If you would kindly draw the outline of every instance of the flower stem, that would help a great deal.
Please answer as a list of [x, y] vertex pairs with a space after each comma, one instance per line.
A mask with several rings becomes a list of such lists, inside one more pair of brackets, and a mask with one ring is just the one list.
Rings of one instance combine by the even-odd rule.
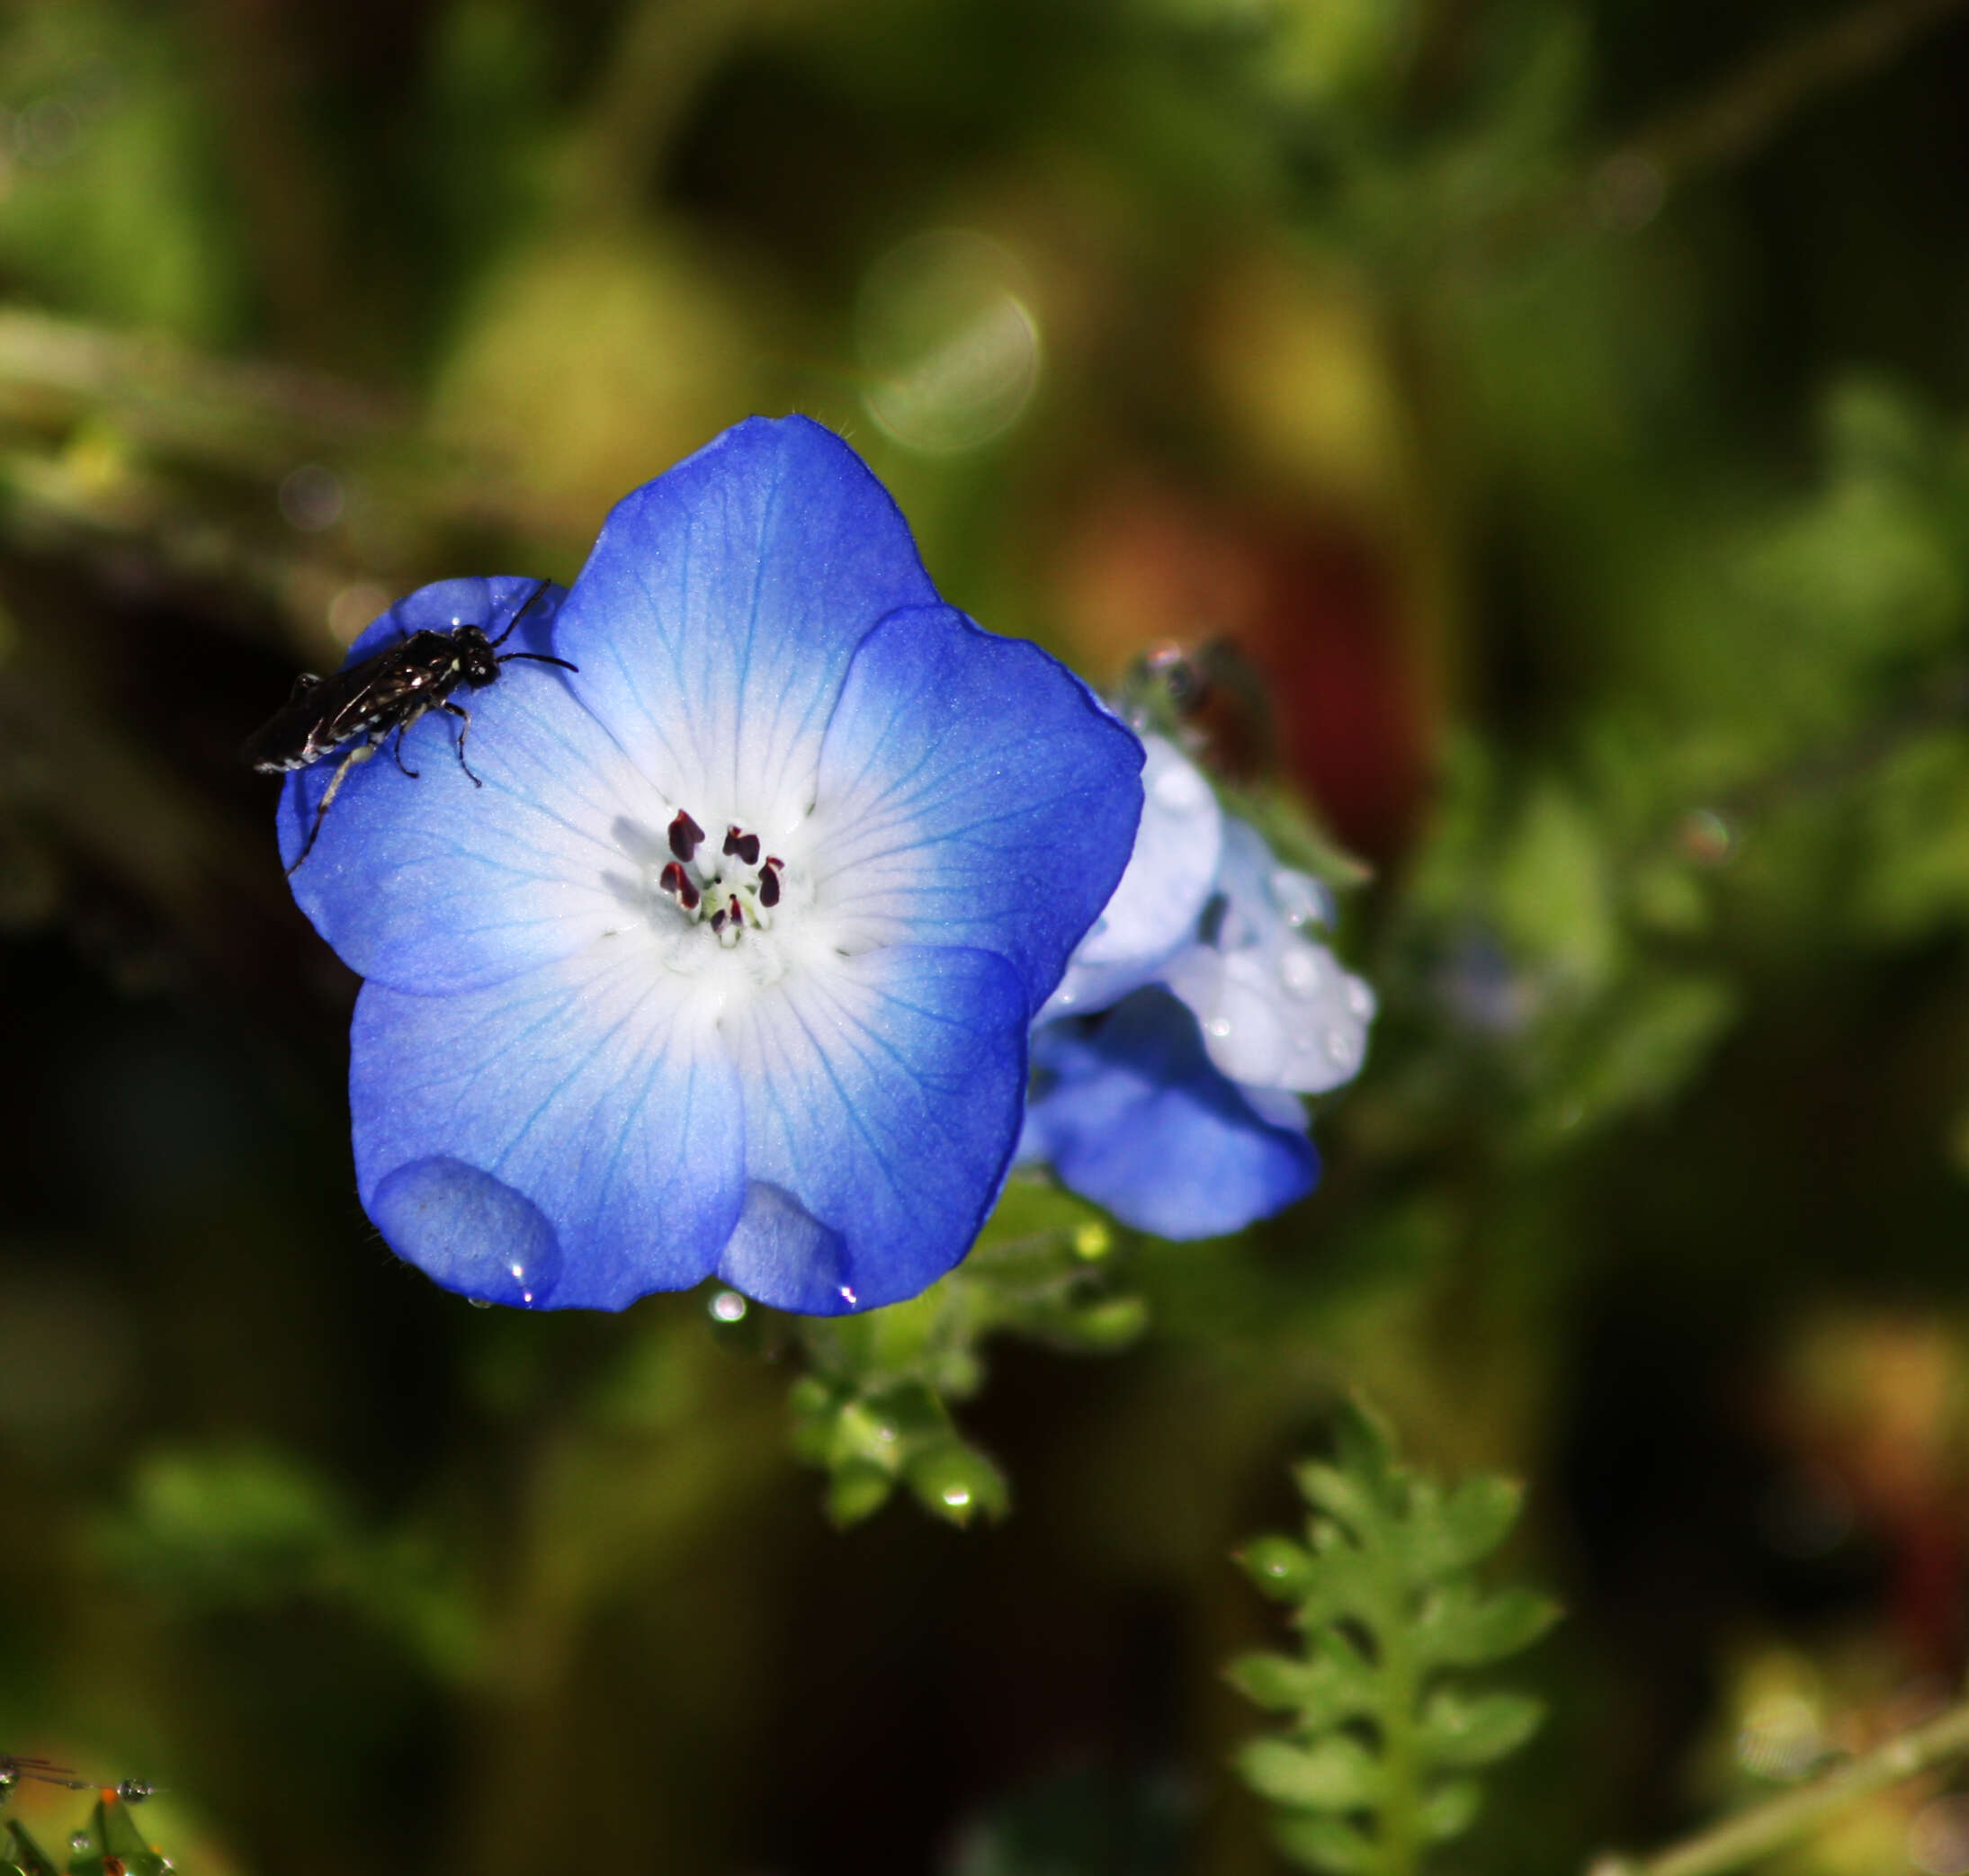
[[1647, 1857], [1604, 1855], [1592, 1864], [1587, 1876], [1714, 1876], [1743, 1867], [1812, 1831], [1823, 1821], [1861, 1800], [1946, 1760], [1969, 1753], [1969, 1702], [1963, 1702], [1921, 1726], [1902, 1734], [1810, 1784], [1744, 1811], [1669, 1849]]

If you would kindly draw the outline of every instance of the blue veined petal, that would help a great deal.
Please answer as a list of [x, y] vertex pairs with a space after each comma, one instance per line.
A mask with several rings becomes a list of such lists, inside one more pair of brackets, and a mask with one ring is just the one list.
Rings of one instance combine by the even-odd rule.
[[1144, 736], [1143, 809], [1127, 868], [1106, 906], [1078, 948], [1038, 1020], [1097, 1012], [1156, 978], [1160, 969], [1194, 936], [1214, 885], [1223, 844], [1224, 817], [1208, 781], [1166, 737]]
[[804, 417], [746, 421], [619, 504], [610, 515], [565, 607], [556, 636], [562, 653], [582, 667], [573, 689], [642, 771], [706, 827], [736, 820], [775, 844], [807, 810], [824, 732], [849, 662], [864, 636], [891, 610], [935, 602], [907, 524], [886, 492], [845, 442]]
[[1320, 1165], [1300, 1111], [1296, 1127], [1269, 1090], [1252, 1096], [1218, 1073], [1204, 1050], [1195, 1020], [1180, 1002], [1158, 987], [1138, 990], [1100, 1018], [1048, 1023], [1033, 1035], [1033, 1062], [1042, 1084], [1030, 1106], [1018, 1157], [1050, 1161], [1062, 1183], [1133, 1227], [1176, 1241], [1223, 1235], [1278, 1211], [1311, 1191]]
[[[566, 688], [566, 674], [553, 666], [524, 661], [505, 666], [494, 685], [456, 693], [472, 719], [464, 755], [482, 788], [461, 769], [454, 737], [461, 724], [438, 711], [424, 716], [405, 737], [403, 774], [386, 745], [348, 771], [308, 856], [291, 876], [296, 900], [345, 962], [370, 980], [428, 994], [478, 987], [577, 951], [627, 920], [665, 805]], [[445, 581], [400, 601], [358, 640], [352, 656], [397, 637], [396, 626], [446, 628], [455, 616], [498, 630], [537, 582]], [[291, 863], [342, 758], [334, 755], [288, 776], [278, 813], [282, 855]], [[550, 653], [556, 588], [529, 612], [504, 649]]]
[[962, 1259], [997, 1197], [1018, 1130], [1026, 1076], [1025, 993], [1004, 959], [979, 951], [891, 946], [800, 971], [728, 1014], [723, 1027], [745, 1088], [747, 1175], [752, 1184], [742, 1219], [718, 1267], [722, 1279], [769, 1305], [816, 1314], [839, 1313], [912, 1297]]
[[1035, 646], [988, 634], [953, 609], [938, 606], [894, 614], [871, 633], [854, 658], [823, 747], [810, 843], [816, 871], [816, 909], [837, 918], [851, 947], [886, 943], [971, 946], [995, 951], [1016, 966], [1033, 1012], [1043, 1004], [1125, 868], [1141, 811], [1142, 746], [1071, 674]]
[[729, 1055], [718, 1042], [714, 1015], [682, 980], [652, 968], [648, 944], [631, 937], [600, 942], [577, 957], [474, 992], [445, 996], [407, 996], [370, 983], [362, 992], [352, 1032], [351, 1099], [358, 1186], [366, 1209], [396, 1251], [447, 1286], [484, 1299], [552, 1307], [620, 1308], [652, 1290], [686, 1287], [710, 1273], [738, 1218], [744, 1195], [744, 1103]]

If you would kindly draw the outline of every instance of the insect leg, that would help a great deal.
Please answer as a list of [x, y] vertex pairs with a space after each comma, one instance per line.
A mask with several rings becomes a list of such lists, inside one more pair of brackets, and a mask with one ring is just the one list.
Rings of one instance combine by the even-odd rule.
[[358, 763], [367, 760], [373, 753], [376, 743], [365, 742], [357, 745], [337, 765], [329, 784], [318, 805], [307, 836], [300, 851], [291, 864], [285, 869], [285, 875], [291, 878], [307, 858], [318, 836], [326, 815], [349, 770]]
[[416, 719], [415, 716], [405, 719], [397, 727], [397, 739], [393, 754], [399, 771], [413, 779], [418, 779], [421, 772], [408, 768], [404, 763], [401, 753], [404, 735], [408, 728]]
[[446, 712], [461, 719], [461, 726], [457, 736], [455, 750], [460, 765], [475, 785], [482, 787], [482, 782], [470, 767], [464, 758], [464, 743], [470, 726], [470, 713], [467, 708], [448, 701], [440, 707]]

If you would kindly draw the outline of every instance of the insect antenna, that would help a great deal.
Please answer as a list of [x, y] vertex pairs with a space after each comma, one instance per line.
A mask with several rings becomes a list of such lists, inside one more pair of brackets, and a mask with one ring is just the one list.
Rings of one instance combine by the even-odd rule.
[[[513, 614], [506, 629], [488, 643], [495, 651], [510, 637], [524, 615], [545, 592], [550, 582], [541, 579]], [[518, 660], [544, 662], [572, 671], [578, 671], [578, 666], [567, 660], [549, 655], [521, 652], [500, 656], [499, 664]]]
[[[512, 635], [521, 620], [545, 592], [551, 582], [543, 578], [536, 583], [532, 591], [512, 614], [505, 630], [496, 638], [489, 641], [491, 647], [496, 649]], [[524, 657], [539, 655], [513, 654], [509, 657]]]

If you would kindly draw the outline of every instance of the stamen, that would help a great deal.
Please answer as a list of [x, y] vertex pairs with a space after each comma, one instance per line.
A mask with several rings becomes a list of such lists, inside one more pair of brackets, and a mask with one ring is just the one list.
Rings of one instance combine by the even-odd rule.
[[686, 911], [694, 910], [700, 902], [700, 892], [681, 866], [674, 862], [666, 865], [659, 876], [659, 888], [676, 896]]
[[757, 864], [760, 849], [760, 843], [757, 835], [743, 832], [737, 825], [729, 826], [721, 851], [728, 855], [736, 855], [749, 866]]
[[[668, 843], [671, 850], [679, 861], [687, 862], [693, 859], [696, 849], [705, 837], [703, 831], [687, 812], [679, 810], [669, 826]], [[729, 843], [726, 851], [730, 852]]]
[[778, 904], [780, 897], [780, 885], [777, 870], [780, 862], [769, 858], [760, 874], [757, 884], [757, 894], [760, 904], [769, 909]]
[[721, 933], [727, 916], [723, 909], [712, 913], [708, 922], [713, 933]]
[[735, 896], [729, 900], [729, 909], [731, 921], [735, 927], [742, 927], [745, 922], [742, 902]]

